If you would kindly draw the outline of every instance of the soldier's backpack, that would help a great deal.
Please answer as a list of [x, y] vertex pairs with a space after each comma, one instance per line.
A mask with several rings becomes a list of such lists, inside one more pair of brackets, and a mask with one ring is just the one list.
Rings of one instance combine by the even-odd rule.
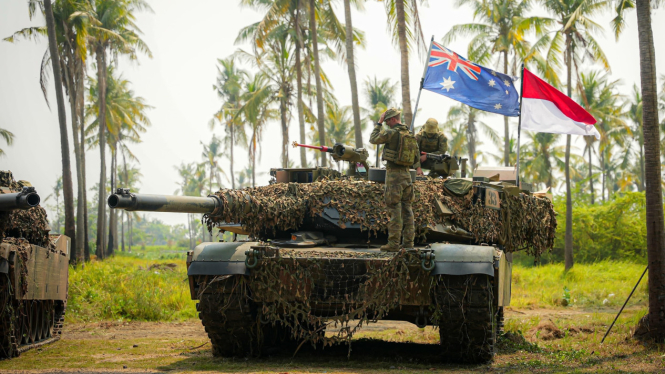
[[384, 159], [393, 162], [398, 165], [407, 166], [412, 166], [419, 155], [419, 149], [417, 139], [407, 129], [396, 132], [399, 138], [397, 142], [397, 149], [393, 150], [386, 148], [384, 150]]

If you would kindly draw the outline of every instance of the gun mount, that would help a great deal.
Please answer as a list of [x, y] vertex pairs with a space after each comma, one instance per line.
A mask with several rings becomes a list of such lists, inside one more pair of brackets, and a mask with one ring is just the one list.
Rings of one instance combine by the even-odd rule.
[[[354, 148], [348, 145], [337, 143], [332, 147], [322, 146], [315, 146], [300, 144], [294, 141], [292, 144], [294, 148], [299, 147], [314, 149], [318, 149], [322, 152], [331, 153], [333, 160], [337, 162], [342, 161], [349, 162], [349, 167], [347, 170], [347, 175], [352, 176], [364, 173], [365, 177], [369, 167], [367, 161], [369, 154], [367, 150], [363, 148]], [[358, 170], [358, 164], [361, 164], [365, 168], [362, 172]]]

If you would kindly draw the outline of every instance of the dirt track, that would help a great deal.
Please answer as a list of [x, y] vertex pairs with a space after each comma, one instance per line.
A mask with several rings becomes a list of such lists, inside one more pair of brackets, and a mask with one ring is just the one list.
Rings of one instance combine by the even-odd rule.
[[[604, 346], [598, 344], [604, 330], [604, 326], [592, 323], [599, 320], [611, 320], [613, 313], [568, 309], [550, 310], [538, 309], [507, 312], [507, 324], [521, 324], [520, 328], [532, 328], [523, 333], [531, 343], [514, 337], [501, 343], [494, 363], [490, 365], [470, 366], [447, 364], [439, 352], [437, 332], [431, 328], [419, 329], [412, 323], [385, 321], [370, 325], [357, 335], [352, 345], [351, 359], [347, 358], [348, 346], [327, 347], [323, 352], [304, 345], [295, 358], [292, 351], [274, 349], [265, 357], [254, 359], [225, 359], [212, 357], [208, 339], [200, 322], [196, 320], [180, 323], [112, 322], [66, 324], [62, 341], [24, 354], [18, 358], [0, 363], [0, 373], [84, 373], [187, 372], [336, 372], [474, 372], [577, 371], [581, 372], [620, 371], [662, 372], [665, 367], [665, 355], [657, 349], [648, 349], [626, 338], [628, 331], [621, 325]], [[535, 319], [555, 322], [565, 336], [546, 341], [529, 323]], [[583, 327], [584, 332], [573, 334], [575, 327]]]

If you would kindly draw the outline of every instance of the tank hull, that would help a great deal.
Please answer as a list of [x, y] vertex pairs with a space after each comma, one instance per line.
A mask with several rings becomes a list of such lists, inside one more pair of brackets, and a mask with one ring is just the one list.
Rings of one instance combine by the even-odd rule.
[[218, 356], [243, 356], [260, 354], [275, 344], [274, 339], [279, 339], [279, 346], [292, 342], [294, 351], [304, 340], [316, 344], [334, 344], [351, 336], [343, 333], [325, 335], [326, 326], [335, 326], [354, 331], [366, 324], [380, 320], [399, 320], [413, 323], [420, 327], [439, 326], [443, 351], [451, 361], [476, 363], [489, 361], [493, 358], [496, 336], [502, 325], [502, 308], [510, 302], [510, 261], [502, 251], [493, 247], [450, 244], [436, 244], [397, 253], [387, 253], [371, 248], [320, 246], [296, 249], [271, 246], [257, 242], [233, 242], [229, 243], [203, 243], [188, 255], [187, 266], [192, 299], [198, 300], [197, 309], [213, 345], [213, 353]]
[[39, 246], [7, 239], [0, 245], [0, 304], [3, 308], [0, 312], [0, 358], [9, 358], [17, 356], [23, 352], [55, 341], [60, 338], [65, 315], [68, 285], [69, 238], [63, 235], [52, 238], [55, 249], [49, 249]]

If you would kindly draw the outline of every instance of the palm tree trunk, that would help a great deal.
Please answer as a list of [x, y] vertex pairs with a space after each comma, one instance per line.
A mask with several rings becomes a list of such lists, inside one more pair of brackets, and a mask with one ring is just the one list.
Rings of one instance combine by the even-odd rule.
[[469, 116], [467, 127], [468, 149], [469, 155], [469, 159], [471, 164], [471, 168], [472, 172], [476, 170], [476, 160], [475, 155], [476, 153], [475, 134], [474, 116], [470, 115]]
[[[113, 255], [117, 240], [117, 223], [115, 214], [116, 210], [110, 210], [109, 213], [108, 240], [107, 252], [108, 256]], [[113, 193], [115, 189], [116, 162], [117, 146], [117, 141], [114, 147], [115, 151], [112, 150], [111, 159], [111, 173], [110, 177], [111, 187], [111, 193]]]
[[[65, 210], [65, 234], [71, 239], [71, 248], [77, 248], [76, 243], [76, 234], [73, 199], [73, 185], [71, 173], [70, 156], [64, 99], [62, 89], [63, 84], [60, 67], [60, 58], [56, 42], [56, 33], [52, 8], [51, 0], [44, 0], [44, 4], [49, 44], [56, 95], [58, 114], [62, 161], [62, 166], [63, 190]], [[74, 258], [69, 261], [76, 261], [75, 255]]]
[[[77, 104], [79, 101], [78, 96], [83, 95], [83, 91], [79, 91], [76, 79], [78, 75], [76, 71], [79, 67], [80, 63], [69, 64], [68, 76], [66, 80], [69, 96], [71, 119], [71, 124], [74, 143], [74, 151], [76, 167], [77, 185], [76, 233], [76, 247], [74, 247], [74, 256], [70, 256], [70, 262], [79, 262], [83, 260], [84, 244], [85, 239], [84, 234], [84, 211], [85, 209], [83, 197], [83, 185], [81, 165], [81, 147], [78, 136], [78, 115]], [[76, 53], [72, 50], [69, 57], [71, 61], [76, 61], [74, 54]]]
[[134, 213], [130, 213], [129, 215], [128, 213], [128, 223], [129, 227], [128, 238], [128, 252], [130, 252], [131, 254], [132, 248], [132, 243], [133, 225], [133, 221], [132, 214]]
[[[504, 166], [510, 166], [510, 142], [509, 135], [510, 137], [509, 130], [509, 121], [507, 116], [504, 116]], [[504, 50], [504, 74], [507, 74], [508, 68], [508, 52]]]
[[96, 51], [98, 83], [98, 115], [99, 137], [100, 159], [100, 176], [98, 188], [98, 206], [96, 252], [97, 257], [103, 260], [105, 252], [105, 242], [104, 238], [106, 209], [105, 198], [106, 172], [105, 156], [106, 134], [106, 71], [105, 50], [103, 46], [99, 45]]
[[[211, 163], [210, 166], [209, 185], [209, 194], [212, 194], [212, 188], [213, 170], [213, 163]], [[209, 239], [211, 243], [213, 241], [212, 234], [212, 229], [209, 233]]]
[[588, 156], [589, 180], [590, 184], [591, 202], [592, 206], [595, 202], [595, 197], [593, 181], [593, 177], [592, 166], [593, 168], [592, 159], [592, 147], [591, 143], [589, 143], [588, 152]]
[[80, 95], [78, 97], [79, 122], [80, 124], [79, 128], [80, 132], [80, 143], [81, 147], [80, 152], [82, 181], [81, 179], [82, 188], [83, 210], [84, 244], [84, 258], [86, 262], [90, 261], [89, 229], [88, 224], [87, 185], [86, 176], [85, 143], [85, 130], [84, 121], [85, 115], [84, 96], [83, 94], [84, 90], [85, 70], [81, 67], [78, 72], [79, 76], [78, 82]]
[[[300, 22], [299, 15], [301, 7], [300, 6], [300, 0], [297, 0], [295, 15], [295, 22], [296, 42], [295, 53], [296, 61], [297, 93], [297, 104], [299, 128], [299, 139], [301, 144], [306, 143], [306, 133], [302, 95], [302, 79], [301, 52], [302, 42], [300, 28]], [[306, 149], [300, 146], [300, 163], [303, 168], [307, 166]]]
[[124, 220], [125, 213], [124, 209], [121, 213], [121, 251], [124, 252], [125, 252], [125, 239]]
[[606, 171], [605, 156], [606, 156], [605, 152], [601, 152], [600, 156], [601, 168], [601, 198], [604, 203], [606, 201], [605, 197], [606, 183]]
[[[256, 166], [256, 148], [255, 148], [252, 154], [252, 187], [256, 187], [255, 180], [256, 172], [255, 174]], [[253, 146], [256, 147], [256, 145]]]
[[644, 149], [643, 144], [640, 144], [640, 182], [638, 190], [640, 191], [644, 191], [645, 189], [645, 166], [644, 153]]
[[350, 0], [344, 0], [346, 36], [346, 56], [348, 72], [351, 87], [352, 105], [354, 125], [355, 135], [355, 144], [357, 148], [363, 148], [362, 132], [360, 119], [360, 115], [358, 95], [357, 82], [355, 68], [355, 64], [353, 42], [353, 34], [352, 17], [350, 4]]
[[[565, 269], [566, 271], [572, 268], [574, 264], [573, 255], [573, 243], [572, 210], [571, 186], [570, 179], [570, 159], [571, 135], [567, 135], [566, 138], [565, 161], [565, 172], [566, 194], [566, 220], [565, 243]], [[566, 61], [567, 71], [567, 96], [572, 97], [572, 43], [567, 43]]]
[[[317, 120], [319, 139], [320, 146], [326, 146], [325, 136], [324, 113], [322, 91], [322, 86], [320, 72], [320, 66], [318, 48], [318, 38], [316, 20], [316, 0], [309, 0], [310, 10], [310, 25], [312, 38], [315, 67], [314, 75], [315, 74], [317, 100]], [[325, 157], [321, 157], [321, 167], [327, 167], [327, 161]]]
[[660, 140], [657, 101], [657, 86], [654, 42], [651, 24], [651, 10], [649, 0], [637, 0], [636, 4], [637, 12], [640, 59], [640, 71], [643, 111], [643, 124], [645, 163], [646, 197], [647, 247], [649, 272], [648, 286], [649, 292], [649, 330], [652, 339], [661, 342], [665, 339], [665, 231], [662, 189], [661, 183]]
[[231, 121], [229, 121], [230, 131], [230, 138], [231, 136], [229, 149], [230, 157], [230, 172], [232, 187], [232, 189], [235, 189], [235, 177], [233, 168], [234, 164], [234, 153], [233, 151], [235, 138], [234, 140], [234, 130], [235, 124]]
[[288, 165], [288, 136], [287, 113], [286, 97], [280, 97], [280, 116], [281, 120], [282, 142], [282, 167], [287, 169]]
[[396, 13], [398, 25], [397, 24], [398, 37], [401, 59], [401, 79], [402, 101], [402, 106], [404, 122], [407, 127], [411, 125], [413, 113], [412, 112], [410, 98], [409, 70], [408, 53], [404, 7], [404, 0], [396, 0], [395, 5]]

